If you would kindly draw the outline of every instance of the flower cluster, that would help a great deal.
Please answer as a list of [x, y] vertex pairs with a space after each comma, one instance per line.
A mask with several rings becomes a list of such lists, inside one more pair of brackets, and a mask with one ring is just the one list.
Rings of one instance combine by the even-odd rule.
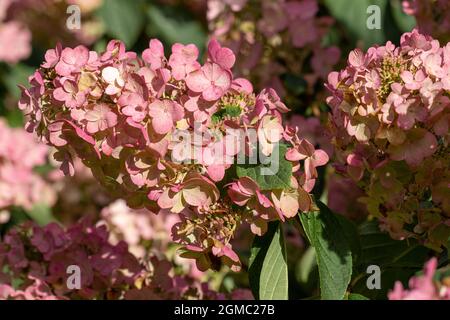
[[2, 0], [0, 4], [0, 61], [3, 61], [7, 63], [16, 63], [21, 60], [27, 58], [31, 52], [31, 33], [24, 24], [14, 19], [9, 19], [7, 15], [9, 7], [10, 7], [13, 1], [11, 0]]
[[[317, 177], [316, 167], [324, 165], [328, 160], [328, 155], [297, 135], [297, 129], [282, 126], [282, 116], [288, 109], [273, 89], [266, 89], [255, 96], [251, 83], [243, 78], [233, 79], [231, 70], [236, 59], [232, 51], [214, 40], [209, 43], [206, 63], [202, 65], [197, 60], [199, 52], [194, 45], [173, 44], [170, 58], [165, 57], [163, 45], [159, 40], [152, 39], [140, 59], [135, 52], [128, 52], [120, 41], [111, 40], [104, 53], [98, 54], [82, 46], [64, 49], [60, 46], [47, 51], [44, 64], [29, 78], [31, 89], [23, 88], [19, 107], [28, 116], [27, 129], [36, 132], [42, 140], [56, 148], [55, 158], [61, 162], [61, 169], [67, 174], [74, 174], [73, 160], [78, 156], [91, 170], [98, 181], [114, 194], [124, 199], [131, 208], [146, 208], [156, 214], [178, 214], [179, 222], [174, 227], [174, 239], [187, 247], [186, 255], [195, 257], [201, 269], [217, 266], [220, 260], [238, 270], [240, 263], [229, 242], [238, 226], [245, 222], [250, 223], [253, 233], [264, 234], [268, 220], [292, 218], [299, 210], [308, 210], [311, 202], [309, 194]], [[248, 177], [247, 170], [258, 170], [258, 174]], [[270, 182], [270, 175], [279, 175], [274, 184]]]
[[446, 0], [403, 0], [403, 11], [407, 14], [415, 17], [419, 31], [422, 33], [429, 35], [445, 43], [450, 40], [449, 34], [450, 28], [450, 3]]
[[[248, 289], [236, 290], [228, 294], [223, 294], [211, 289], [208, 284], [195, 275], [177, 267], [160, 251], [156, 250], [144, 259], [137, 259], [129, 250], [125, 241], [117, 241], [107, 229], [106, 222], [101, 221], [94, 227], [87, 218], [74, 224], [66, 230], [56, 224], [50, 224], [42, 228], [30, 223], [11, 229], [4, 237], [0, 245], [0, 300], [5, 299], [47, 300], [53, 299], [145, 299], [253, 299]], [[72, 265], [80, 268], [80, 289], [70, 287], [72, 271], [69, 270]]]
[[143, 258], [153, 249], [162, 252], [166, 251], [171, 241], [170, 236], [173, 225], [178, 222], [178, 215], [172, 215], [165, 216], [161, 215], [156, 215], [145, 209], [132, 209], [127, 206], [124, 200], [120, 199], [113, 202], [101, 210], [101, 223], [105, 223], [110, 231], [110, 242], [114, 244], [124, 240], [129, 246], [130, 250], [136, 257]]
[[327, 16], [319, 16], [319, 6], [317, 0], [301, 0], [287, 1], [283, 0], [269, 1], [255, 1], [207, 0], [208, 10], [207, 15], [210, 31], [213, 36], [231, 48], [238, 56], [235, 70], [245, 77], [249, 77], [258, 88], [269, 86], [274, 87], [281, 96], [288, 94], [287, 98], [292, 100], [292, 104], [305, 107], [309, 106], [309, 102], [305, 103], [304, 97], [301, 101], [293, 97], [297, 94], [291, 94], [289, 85], [285, 85], [288, 77], [305, 80], [301, 83], [294, 83], [297, 91], [303, 82], [307, 84], [306, 90], [310, 94], [316, 90], [315, 86], [319, 80], [325, 80], [328, 73], [332, 71], [334, 65], [340, 60], [340, 49], [333, 46], [326, 47], [322, 46], [322, 40], [329, 28], [334, 22], [332, 18]]
[[[144, 270], [135, 257], [129, 251], [124, 241], [112, 246], [108, 241], [108, 232], [105, 226], [93, 227], [87, 219], [71, 226], [66, 231], [55, 222], [42, 227], [29, 223], [9, 231], [0, 243], [0, 283], [0, 299], [71, 299], [75, 298], [94, 299], [118, 299], [130, 288], [134, 287], [134, 282]], [[80, 283], [80, 289], [67, 285], [71, 281], [69, 277], [74, 272], [69, 270], [70, 266], [75, 266], [79, 267]], [[12, 281], [20, 283], [19, 288], [12, 288]]]
[[145, 270], [137, 281], [137, 287], [125, 293], [125, 299], [215, 299], [236, 298], [236, 294], [243, 293], [243, 297], [252, 298], [252, 294], [244, 290], [239, 290], [231, 293], [231, 296], [214, 291], [206, 281], [210, 278], [207, 273], [201, 272], [197, 269], [193, 260], [181, 258], [176, 250], [177, 246], [172, 244], [170, 235], [173, 227], [178, 221], [178, 215], [156, 215], [144, 209], [130, 209], [124, 201], [120, 199], [115, 201], [101, 211], [101, 219], [97, 225], [107, 225], [110, 232], [109, 243], [116, 244], [124, 240], [129, 246], [129, 251], [144, 262]]
[[412, 277], [409, 281], [409, 290], [403, 288], [402, 282], [397, 281], [394, 288], [388, 295], [390, 300], [450, 300], [450, 281], [447, 270], [447, 275], [438, 276], [436, 270], [438, 263], [437, 258], [433, 258], [425, 264], [423, 275]]
[[333, 95], [326, 100], [333, 110], [330, 120], [338, 161], [336, 168], [359, 183], [366, 195], [361, 199], [367, 206], [369, 213], [379, 218], [384, 229], [389, 231], [393, 238], [418, 237], [425, 239], [427, 245], [436, 249], [446, 242], [450, 231], [450, 171], [449, 134], [450, 112], [450, 44], [441, 47], [438, 41], [415, 31], [403, 34], [399, 48], [389, 42], [384, 46], [370, 48], [365, 54], [357, 48], [349, 54], [347, 67], [343, 71], [330, 73], [327, 86]]
[[173, 264], [164, 258], [160, 258], [153, 256], [147, 261], [145, 270], [140, 278], [136, 281], [137, 287], [126, 292], [124, 299], [141, 300], [178, 300], [182, 299], [219, 300], [231, 299], [250, 300], [254, 299], [249, 289], [237, 289], [229, 293], [221, 293], [211, 289], [208, 282], [203, 282], [198, 279], [187, 274], [176, 272]]
[[[17, 206], [29, 210], [36, 204], [43, 203], [51, 205], [55, 202], [56, 198], [55, 192], [41, 176], [34, 172], [34, 167], [46, 164], [48, 153], [48, 148], [44, 145], [38, 143], [35, 138], [20, 128], [11, 128], [2, 120], [0, 120], [0, 210], [7, 210], [11, 207]], [[3, 214], [0, 220], [0, 224], [5, 222], [6, 218]]]

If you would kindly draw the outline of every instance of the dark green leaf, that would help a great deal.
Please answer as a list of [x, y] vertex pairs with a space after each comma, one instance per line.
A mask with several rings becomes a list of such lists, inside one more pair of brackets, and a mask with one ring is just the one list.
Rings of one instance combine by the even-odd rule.
[[168, 6], [152, 5], [147, 9], [147, 16], [149, 20], [149, 24], [147, 28], [147, 33], [151, 36], [155, 36], [161, 38], [166, 43], [170, 45], [177, 42], [185, 44], [190, 43], [194, 44], [202, 50], [206, 42], [207, 36], [206, 32], [199, 21], [189, 16], [188, 12], [175, 7], [173, 8]]
[[255, 237], [252, 246], [249, 264], [249, 280], [255, 299], [270, 300], [276, 299], [283, 300], [288, 300], [288, 273], [285, 244], [282, 229], [280, 222], [271, 222], [267, 231], [262, 237]]
[[401, 32], [410, 32], [416, 25], [416, 21], [415, 17], [408, 15], [404, 13], [402, 8], [402, 4], [400, 0], [391, 0], [390, 2], [391, 10], [393, 18]]
[[[363, 223], [359, 228], [359, 233], [361, 241], [361, 255], [356, 267], [357, 274], [352, 284], [352, 292], [361, 294], [371, 299], [385, 299], [388, 291], [393, 288], [395, 281], [400, 281], [406, 284], [409, 278], [422, 268], [424, 263], [427, 259], [429, 249], [419, 245], [416, 240], [412, 239], [400, 241], [392, 239], [388, 233], [380, 231], [377, 220]], [[367, 267], [371, 265], [376, 265], [380, 267], [381, 273], [381, 289], [368, 289], [367, 284], [367, 279], [370, 274], [367, 274]]]
[[333, 213], [322, 203], [318, 200], [317, 205], [321, 211], [301, 214], [299, 216], [306, 234], [312, 246], [315, 248], [320, 280], [321, 295], [322, 299], [328, 299], [339, 300], [343, 299], [351, 278], [353, 261], [352, 254], [352, 250], [358, 252], [358, 239], [353, 224], [343, 218]]
[[[277, 154], [272, 154], [274, 157], [268, 157], [261, 161], [261, 159], [258, 160], [259, 164], [248, 164], [248, 159], [246, 160], [247, 164], [238, 164], [236, 167], [236, 172], [238, 177], [249, 177], [256, 181], [261, 189], [262, 190], [284, 189], [290, 187], [292, 172], [292, 163], [284, 158], [287, 150], [287, 146], [281, 143], [278, 148], [275, 145], [274, 152], [278, 149], [278, 158], [274, 156]], [[261, 164], [266, 163], [268, 164]]]
[[[354, 41], [354, 43], [362, 42], [364, 47], [367, 48], [376, 43], [383, 43], [386, 41], [383, 21], [387, 6], [387, 0], [325, 0], [324, 3], [334, 18], [344, 25]], [[372, 15], [366, 11], [370, 5], [377, 5], [380, 9], [381, 29], [369, 29], [367, 26], [367, 19]]]
[[8, 92], [12, 94], [16, 98], [20, 98], [20, 90], [18, 86], [19, 84], [23, 85], [27, 87], [28, 85], [28, 77], [34, 72], [34, 68], [24, 64], [18, 63], [17, 65], [12, 65], [2, 80], [4, 83]]
[[123, 41], [128, 46], [132, 46], [136, 41], [143, 27], [145, 19], [145, 15], [142, 9], [142, 1], [138, 0], [128, 1], [130, 0], [109, 0], [103, 2], [103, 6], [99, 9], [99, 15], [103, 20], [107, 33], [112, 37]]
[[348, 293], [347, 300], [370, 300], [370, 299], [362, 295], [353, 293], [350, 293], [349, 295]]

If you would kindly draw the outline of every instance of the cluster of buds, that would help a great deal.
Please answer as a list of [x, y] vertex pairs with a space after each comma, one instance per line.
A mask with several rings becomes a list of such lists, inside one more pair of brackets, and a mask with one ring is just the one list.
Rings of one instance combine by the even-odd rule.
[[[35, 132], [46, 143], [56, 148], [55, 158], [61, 162], [61, 169], [67, 174], [74, 174], [73, 160], [78, 156], [91, 170], [98, 181], [114, 194], [124, 199], [131, 208], [145, 208], [156, 214], [178, 214], [181, 224], [174, 238], [200, 256], [227, 256], [236, 271], [240, 262], [229, 243], [236, 226], [243, 222], [251, 223], [254, 234], [264, 234], [268, 221], [293, 217], [299, 209], [308, 211], [311, 201], [309, 194], [317, 177], [316, 167], [323, 165], [329, 160], [327, 154], [298, 136], [296, 129], [282, 126], [282, 114], [289, 110], [273, 89], [265, 89], [256, 96], [249, 81], [242, 78], [233, 79], [231, 69], [235, 62], [235, 54], [214, 40], [209, 43], [206, 62], [202, 65], [197, 61], [199, 51], [194, 45], [173, 44], [170, 58], [165, 57], [162, 42], [153, 38], [140, 59], [135, 52], [127, 52], [122, 42], [113, 40], [109, 43], [105, 52], [99, 55], [83, 46], [62, 49], [61, 45], [46, 52], [44, 64], [29, 78], [31, 89], [23, 88], [19, 106], [27, 116], [27, 129]], [[204, 231], [187, 235], [185, 231], [189, 224], [191, 229]], [[223, 226], [224, 230], [214, 230]]]
[[396, 282], [393, 290], [390, 291], [388, 295], [390, 300], [450, 300], [450, 278], [448, 274], [448, 269], [440, 270], [439, 275], [436, 271], [438, 263], [437, 258], [433, 258], [425, 264], [424, 270], [422, 275], [412, 277], [409, 281], [409, 289], [405, 289], [400, 281]]
[[35, 138], [31, 136], [21, 128], [10, 128], [2, 119], [0, 122], [0, 135], [1, 139], [0, 144], [0, 224], [6, 222], [9, 218], [9, 209], [12, 207], [21, 207], [29, 211], [35, 204], [43, 204], [52, 205], [56, 201], [56, 197], [55, 193], [47, 182], [33, 170], [37, 167], [43, 165], [47, 162], [48, 148], [44, 145], [38, 143]]
[[267, 86], [275, 88], [280, 95], [292, 100], [292, 104], [305, 107], [309, 104], [294, 98], [295, 94], [290, 94], [289, 87], [285, 85], [286, 76], [303, 78], [307, 85], [306, 92], [311, 93], [316, 91], [315, 85], [321, 80], [325, 80], [328, 74], [339, 60], [340, 52], [339, 48], [332, 46], [324, 47], [321, 42], [334, 21], [330, 16], [318, 16], [320, 6], [316, 0], [301, 0], [287, 1], [283, 0], [267, 1], [253, 1], [247, 0], [237, 1], [207, 0], [208, 7], [207, 18], [211, 35], [221, 41], [235, 52], [238, 56], [235, 71], [248, 78], [259, 88]]
[[446, 0], [403, 0], [402, 4], [403, 6], [403, 11], [407, 14], [415, 17], [419, 31], [422, 33], [429, 35], [445, 43], [450, 40], [449, 34], [450, 28], [450, 3]]
[[354, 179], [365, 190], [365, 196], [361, 199], [367, 206], [369, 213], [380, 219], [382, 228], [388, 231], [393, 238], [417, 237], [423, 239], [427, 245], [438, 250], [447, 240], [450, 233], [450, 161], [449, 144], [450, 102], [450, 43], [441, 48], [439, 42], [414, 30], [403, 35], [399, 48], [389, 42], [384, 46], [370, 48], [365, 54], [357, 48], [349, 54], [347, 67], [343, 71], [330, 73], [327, 85], [332, 94], [327, 101], [332, 109], [330, 120], [337, 159], [336, 169]]
[[[84, 220], [65, 230], [56, 223], [52, 223], [42, 227], [29, 223], [10, 230], [4, 237], [0, 245], [0, 299], [117, 299], [123, 296], [124, 292], [133, 287], [135, 282], [144, 270], [135, 257], [129, 252], [125, 241], [112, 246], [108, 241], [108, 232], [105, 226], [96, 227], [91, 225], [88, 220]], [[70, 276], [79, 276], [78, 280], [70, 280]], [[12, 282], [20, 283], [19, 287], [13, 287]], [[77, 268], [72, 270], [73, 265]]]

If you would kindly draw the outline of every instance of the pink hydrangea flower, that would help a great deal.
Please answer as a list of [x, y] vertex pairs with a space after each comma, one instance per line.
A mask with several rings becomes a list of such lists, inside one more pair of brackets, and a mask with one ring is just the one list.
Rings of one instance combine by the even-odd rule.
[[[45, 61], [29, 80], [30, 88], [24, 88], [19, 106], [28, 118], [29, 128], [36, 131], [43, 141], [57, 149], [54, 156], [66, 174], [73, 174], [76, 167], [74, 162], [78, 158], [95, 173], [95, 178], [111, 191], [122, 196], [131, 209], [145, 208], [156, 214], [171, 214], [180, 219], [173, 227], [172, 240], [182, 245], [187, 256], [194, 258], [203, 269], [226, 264], [234, 270], [241, 268], [239, 258], [232, 248], [231, 241], [238, 227], [245, 222], [250, 222], [252, 232], [261, 235], [266, 231], [268, 221], [293, 218], [299, 210], [308, 211], [311, 205], [310, 191], [314, 184], [314, 179], [305, 180], [305, 173], [299, 170], [300, 161], [292, 163], [296, 168], [282, 189], [262, 190], [256, 184], [247, 202], [239, 202], [238, 208], [233, 204], [232, 193], [220, 197], [219, 184], [230, 189], [238, 178], [230, 169], [240, 155], [247, 157], [260, 147], [265, 155], [269, 155], [285, 140], [291, 144], [294, 137], [286, 133], [282, 115], [289, 110], [274, 90], [269, 88], [256, 95], [250, 82], [243, 78], [233, 79], [231, 71], [236, 59], [232, 51], [213, 40], [208, 44], [208, 57], [203, 65], [196, 61], [199, 51], [195, 46], [175, 44], [167, 62], [161, 42], [153, 38], [141, 58], [135, 52], [127, 52], [123, 43], [115, 40], [108, 43], [105, 53], [98, 54], [81, 47], [63, 49], [59, 46], [47, 52]], [[104, 258], [101, 249], [93, 258], [94, 270], [86, 270], [91, 274], [109, 272], [117, 266], [124, 248], [121, 246]], [[300, 159], [317, 166], [323, 164], [324, 159], [317, 159], [318, 154], [312, 146], [309, 154]], [[52, 246], [47, 240], [47, 235], [42, 235], [39, 244], [43, 251]], [[61, 264], [58, 260], [52, 267], [59, 270]], [[194, 237], [189, 230], [195, 230]]]
[[231, 76], [229, 71], [224, 69], [219, 65], [215, 63], [207, 63], [198, 70], [191, 73], [186, 77], [186, 83], [189, 89], [195, 92], [202, 93], [202, 97], [207, 101], [213, 101], [217, 100], [230, 88], [231, 82]]
[[[369, 48], [366, 53], [359, 49], [355, 49], [349, 54], [347, 67], [339, 72], [329, 73], [327, 87], [332, 95], [326, 100], [332, 109], [330, 132], [334, 138], [337, 162], [336, 168], [359, 183], [366, 195], [361, 198], [370, 214], [379, 217], [383, 229], [389, 231], [392, 237], [397, 239], [419, 236], [431, 247], [438, 248], [447, 241], [441, 232], [450, 229], [446, 221], [449, 208], [440, 201], [439, 197], [426, 200], [424, 194], [430, 193], [434, 185], [448, 184], [448, 170], [439, 171], [448, 160], [446, 149], [448, 142], [448, 111], [449, 101], [447, 92], [443, 87], [450, 69], [448, 48], [440, 46], [437, 40], [415, 30], [402, 35], [399, 47], [388, 41], [385, 46]], [[408, 209], [413, 202], [420, 206], [432, 207], [429, 212], [422, 212], [422, 209]], [[423, 222], [428, 219], [432, 220], [431, 211], [438, 215], [433, 225]], [[433, 176], [434, 182], [421, 177], [429, 175]], [[421, 190], [418, 194], [411, 195], [410, 190]]]
[[404, 288], [401, 282], [397, 281], [393, 290], [389, 292], [388, 296], [390, 300], [450, 300], [450, 287], [444, 283], [440, 283], [434, 279], [435, 274], [438, 262], [436, 258], [431, 258], [424, 266], [424, 275], [412, 277], [409, 281], [409, 290]]
[[149, 42], [149, 48], [145, 49], [142, 55], [143, 60], [149, 64], [150, 64], [152, 70], [155, 70], [163, 67], [165, 59], [164, 54], [164, 48], [162, 44], [159, 40], [155, 39], [151, 39]]
[[199, 53], [197, 48], [195, 45], [191, 44], [185, 46], [177, 43], [172, 46], [172, 53], [169, 59], [169, 64], [172, 69], [172, 73], [173, 77], [177, 80], [181, 80], [185, 78], [187, 74], [200, 68], [200, 65], [197, 61], [198, 55]]
[[86, 100], [85, 93], [78, 91], [78, 86], [74, 81], [67, 79], [62, 79], [61, 86], [57, 87], [53, 92], [53, 96], [57, 101], [64, 102], [68, 108], [75, 108], [83, 105]]
[[164, 134], [169, 132], [173, 127], [176, 122], [182, 119], [184, 115], [184, 111], [182, 107], [178, 104], [172, 101], [164, 99], [166, 100], [157, 100], [153, 102], [149, 105], [149, 114], [152, 118], [152, 125], [155, 131], [159, 134]]
[[88, 110], [83, 118], [87, 121], [86, 130], [90, 133], [95, 133], [99, 131], [103, 131], [109, 128], [114, 127], [117, 123], [117, 116], [106, 103], [101, 103], [103, 104], [94, 105], [91, 110]]
[[60, 58], [58, 62], [55, 66], [55, 71], [61, 76], [70, 76], [72, 73], [81, 71], [81, 68], [85, 66], [89, 59], [89, 52], [85, 46], [81, 46], [81, 45], [74, 48], [66, 48], [62, 50]]

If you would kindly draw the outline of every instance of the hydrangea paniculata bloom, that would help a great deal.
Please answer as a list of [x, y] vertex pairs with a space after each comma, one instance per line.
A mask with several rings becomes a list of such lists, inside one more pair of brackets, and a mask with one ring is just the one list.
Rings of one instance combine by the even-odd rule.
[[[57, 47], [46, 52], [44, 64], [29, 78], [31, 87], [23, 90], [19, 106], [28, 117], [27, 130], [36, 132], [42, 140], [57, 149], [55, 156], [66, 174], [74, 174], [73, 160], [78, 157], [90, 168], [98, 181], [118, 197], [124, 198], [131, 208], [145, 208], [156, 214], [178, 214], [179, 222], [173, 226], [173, 239], [185, 246], [184, 256], [196, 257], [200, 269], [218, 268], [222, 262], [238, 270], [241, 262], [229, 243], [241, 223], [249, 223], [256, 234], [263, 234], [269, 220], [290, 218], [300, 210], [308, 210], [311, 203], [310, 193], [317, 177], [316, 167], [324, 165], [328, 160], [328, 155], [298, 136], [295, 129], [283, 126], [282, 115], [289, 110], [273, 89], [266, 89], [256, 95], [249, 81], [242, 78], [234, 79], [231, 70], [236, 60], [232, 51], [213, 40], [208, 44], [208, 57], [202, 65], [197, 60], [198, 51], [194, 45], [174, 44], [169, 58], [165, 57], [162, 42], [153, 38], [140, 58], [136, 53], [126, 51], [123, 42], [112, 40], [101, 55], [84, 47], [68, 48]], [[242, 160], [255, 160], [254, 164], [261, 163], [261, 157], [277, 166], [285, 164], [282, 185], [257, 185], [258, 177], [246, 178], [237, 174], [235, 164]], [[249, 197], [248, 205], [240, 200], [242, 196]]]
[[424, 240], [425, 244], [438, 250], [441, 245], [445, 245], [450, 234], [450, 166], [449, 140], [450, 110], [450, 43], [442, 47], [438, 41], [415, 30], [403, 35], [399, 48], [389, 42], [384, 46], [370, 48], [366, 54], [356, 48], [349, 55], [347, 68], [329, 74], [327, 86], [332, 94], [327, 100], [333, 111], [330, 120], [337, 156], [336, 169], [354, 179], [365, 190], [365, 197], [360, 198], [367, 206], [369, 213], [379, 218], [383, 228], [395, 238], [418, 237]]
[[[145, 259], [138, 259], [128, 251], [128, 245], [123, 241], [112, 238], [110, 233], [107, 228], [108, 223], [100, 220], [95, 227], [86, 218], [65, 229], [54, 223], [42, 227], [29, 223], [10, 229], [0, 242], [0, 299], [51, 300], [82, 299], [106, 299], [110, 300], [127, 299], [230, 299], [240, 298], [252, 299], [251, 291], [243, 289], [224, 294], [213, 290], [194, 273], [189, 270], [179, 269], [175, 270], [176, 265], [167, 260], [166, 253], [154, 246], [155, 251], [149, 252]], [[70, 276], [67, 272], [69, 266], [78, 266], [81, 272], [80, 289], [71, 288], [67, 285]], [[156, 234], [152, 240], [157, 240]]]
[[[2, 283], [0, 287], [0, 299], [72, 299], [76, 298], [93, 299], [116, 299], [121, 297], [127, 289], [134, 287], [135, 281], [144, 269], [133, 255], [129, 253], [126, 243], [122, 242], [112, 246], [108, 241], [108, 232], [106, 226], [98, 227], [92, 226], [87, 219], [71, 226], [66, 230], [57, 224], [53, 223], [40, 227], [30, 223], [11, 229], [4, 237], [0, 245], [0, 262]], [[71, 264], [80, 267], [81, 275], [81, 289], [70, 289], [67, 285], [68, 276], [67, 269]], [[21, 279], [21, 287], [13, 289], [10, 282], [14, 279]]]

